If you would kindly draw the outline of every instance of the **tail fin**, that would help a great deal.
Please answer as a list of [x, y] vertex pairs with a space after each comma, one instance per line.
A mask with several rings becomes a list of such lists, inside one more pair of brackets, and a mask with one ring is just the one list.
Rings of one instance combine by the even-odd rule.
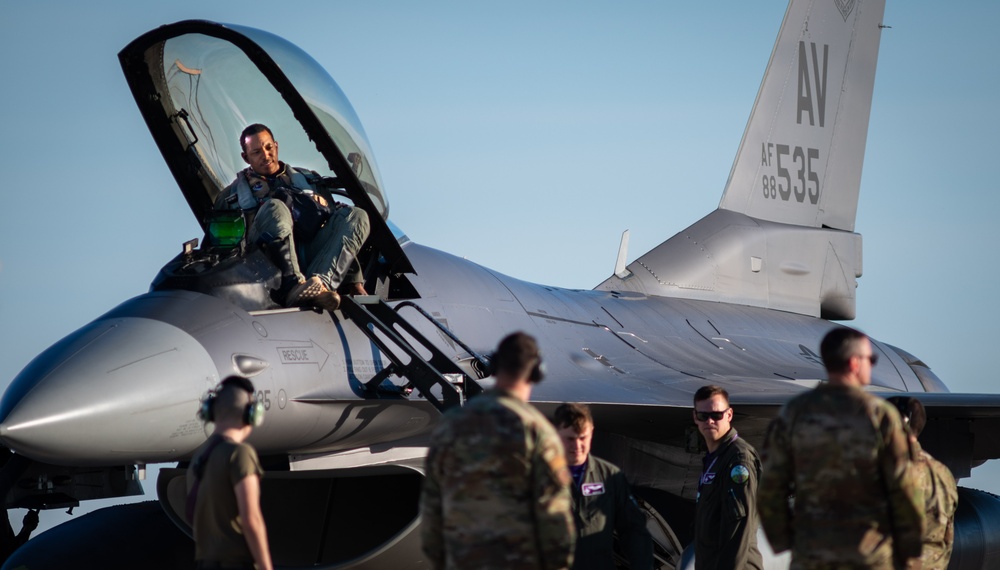
[[834, 319], [854, 319], [856, 278], [861, 276], [861, 235], [853, 234], [885, 0], [790, 0], [786, 13], [718, 210], [650, 251], [596, 288], [603, 290], [629, 290], [653, 295], [717, 301], [768, 308]]
[[854, 228], [885, 0], [796, 0], [790, 2], [719, 207], [758, 219], [810, 227], [826, 227], [853, 232]]

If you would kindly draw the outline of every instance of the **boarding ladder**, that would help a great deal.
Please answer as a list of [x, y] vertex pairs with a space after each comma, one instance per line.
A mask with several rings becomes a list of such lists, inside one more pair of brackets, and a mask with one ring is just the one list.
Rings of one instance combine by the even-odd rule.
[[[356, 323], [361, 331], [391, 360], [391, 364], [363, 384], [365, 391], [376, 394], [385, 379], [392, 375], [406, 378], [420, 394], [442, 412], [452, 407], [462, 405], [467, 399], [483, 392], [481, 385], [472, 378], [398, 313], [404, 307], [413, 308], [469, 354], [478, 362], [482, 370], [488, 370], [487, 361], [461, 341], [449, 330], [418, 305], [407, 300], [392, 307], [378, 296], [370, 295], [341, 296], [340, 310], [348, 318]], [[418, 343], [431, 357], [426, 359], [412, 343]], [[431, 391], [435, 385], [439, 387], [442, 395], [440, 399]]]

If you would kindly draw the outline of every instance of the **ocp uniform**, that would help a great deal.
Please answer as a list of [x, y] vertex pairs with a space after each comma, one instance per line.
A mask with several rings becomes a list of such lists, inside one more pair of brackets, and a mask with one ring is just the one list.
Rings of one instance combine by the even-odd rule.
[[703, 473], [699, 481], [695, 521], [695, 560], [697, 570], [763, 568], [762, 557], [757, 546], [756, 536], [758, 525], [758, 515], [755, 507], [757, 482], [761, 472], [760, 461], [755, 449], [747, 442], [739, 438], [736, 429], [732, 428], [724, 437], [718, 450], [705, 456]]

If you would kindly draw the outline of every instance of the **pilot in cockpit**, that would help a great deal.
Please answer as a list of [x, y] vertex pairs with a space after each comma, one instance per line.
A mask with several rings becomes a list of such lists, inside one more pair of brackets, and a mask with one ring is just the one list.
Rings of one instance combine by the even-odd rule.
[[353, 293], [365, 294], [362, 271], [356, 257], [368, 235], [370, 226], [367, 213], [363, 209], [338, 202], [331, 203], [315, 191], [322, 177], [315, 172], [290, 166], [278, 160], [278, 144], [269, 128], [262, 124], [252, 124], [244, 129], [240, 138], [242, 157], [249, 167], [239, 172], [235, 180], [220, 193], [215, 204], [215, 209], [241, 209], [253, 215], [247, 234], [249, 243], [261, 247], [282, 273], [281, 285], [275, 294], [275, 300], [284, 306], [314, 306], [333, 311], [339, 307], [340, 299], [337, 289], [344, 283]]

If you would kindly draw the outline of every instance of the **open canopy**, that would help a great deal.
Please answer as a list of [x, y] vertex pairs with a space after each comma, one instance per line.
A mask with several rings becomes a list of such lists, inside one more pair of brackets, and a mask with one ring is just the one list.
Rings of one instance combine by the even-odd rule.
[[130, 88], [154, 138], [197, 219], [203, 226], [217, 196], [244, 166], [238, 136], [247, 125], [257, 122], [267, 125], [281, 145], [280, 160], [294, 166], [308, 168], [330, 178], [357, 205], [368, 212], [372, 225], [369, 241], [396, 272], [413, 271], [387, 224], [389, 205], [366, 134], [352, 106], [337, 84], [316, 61], [296, 46], [272, 34], [255, 29], [203, 21], [184, 21], [154, 29], [133, 41], [118, 54]]

